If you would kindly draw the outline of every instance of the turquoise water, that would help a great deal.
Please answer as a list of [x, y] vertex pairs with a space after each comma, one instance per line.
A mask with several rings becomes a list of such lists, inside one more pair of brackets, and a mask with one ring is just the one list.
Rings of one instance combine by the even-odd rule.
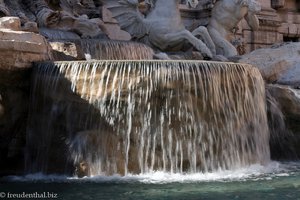
[[131, 175], [123, 177], [117, 175], [108, 177], [106, 176], [99, 176], [88, 178], [79, 179], [74, 177], [69, 177], [50, 175], [35, 174], [22, 177], [6, 177], [1, 180], [0, 187], [0, 195], [17, 194], [44, 194], [51, 197], [47, 199], [141, 199], [232, 199], [279, 199], [277, 200], [287, 199], [300, 200], [300, 163], [281, 163], [273, 162], [267, 166], [254, 165], [246, 168], [229, 171], [222, 171], [205, 174], [172, 174], [160, 172], [155, 172], [151, 174], [137, 175]]

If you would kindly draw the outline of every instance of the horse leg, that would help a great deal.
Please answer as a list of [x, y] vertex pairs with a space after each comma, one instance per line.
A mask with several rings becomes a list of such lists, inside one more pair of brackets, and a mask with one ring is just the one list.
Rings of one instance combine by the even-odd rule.
[[214, 55], [216, 55], [216, 48], [214, 43], [210, 36], [206, 27], [202, 26], [201, 26], [197, 28], [191, 33], [195, 36], [200, 36], [203, 40], [204, 42], [213, 54]]
[[187, 40], [190, 44], [194, 46], [204, 57], [211, 58], [213, 57], [213, 55], [210, 50], [202, 41], [195, 37], [192, 33], [187, 30], [183, 30], [175, 33], [169, 33], [164, 35], [164, 40], [168, 43], [175, 43], [183, 39]]
[[222, 36], [215, 28], [209, 26], [208, 29], [210, 35], [216, 46], [216, 50], [217, 54], [223, 55], [224, 56], [228, 58], [228, 57], [232, 57], [238, 55], [236, 48], [228, 41], [223, 37]]

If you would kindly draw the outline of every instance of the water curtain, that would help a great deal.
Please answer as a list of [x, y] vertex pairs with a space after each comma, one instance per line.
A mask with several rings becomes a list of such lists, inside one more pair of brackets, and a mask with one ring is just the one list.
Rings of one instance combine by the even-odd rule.
[[196, 61], [123, 61], [66, 62], [40, 63], [36, 65], [33, 79], [32, 98], [32, 104], [28, 135], [35, 144], [29, 151], [30, 163], [34, 163], [35, 170], [49, 170], [51, 166], [51, 155], [55, 154], [59, 144], [64, 145], [64, 156], [80, 170], [85, 170], [89, 175], [110, 174], [146, 173], [158, 170], [173, 173], [186, 173], [207, 172], [222, 169], [233, 169], [256, 163], [265, 163], [269, 161], [269, 135], [266, 111], [264, 82], [258, 70], [250, 65], [242, 64]]

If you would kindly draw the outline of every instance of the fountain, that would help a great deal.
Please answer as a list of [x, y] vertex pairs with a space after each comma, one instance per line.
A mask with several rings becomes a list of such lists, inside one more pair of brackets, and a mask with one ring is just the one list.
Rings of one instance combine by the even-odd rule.
[[32, 87], [31, 112], [29, 120], [29, 164], [28, 169], [33, 171], [58, 172], [69, 164], [77, 167], [77, 172], [81, 174], [80, 170], [85, 170], [85, 175], [143, 173], [159, 170], [174, 173], [190, 173], [215, 171], [221, 169], [234, 169], [256, 163], [264, 164], [269, 162], [269, 136], [265, 104], [264, 83], [258, 70], [249, 65], [228, 63], [196, 61], [120, 61], [59, 62], [40, 63], [35, 66]]
[[[89, 0], [35, 0], [0, 0], [0, 121], [0, 198], [127, 199], [247, 199], [251, 198], [260, 199], [297, 199], [299, 191], [300, 164], [292, 161], [299, 155], [298, 140], [299, 92], [294, 88], [265, 84], [279, 79], [277, 69], [284, 72], [297, 58], [297, 45], [280, 45], [266, 54], [264, 50], [256, 52], [257, 61], [252, 54], [240, 55], [257, 47], [261, 40], [256, 40], [261, 31], [271, 31], [269, 25], [279, 28], [269, 19], [274, 13], [261, 15], [260, 10], [266, 10], [267, 0], [261, 5], [255, 0]], [[286, 54], [285, 61], [276, 62], [283, 49]], [[236, 27], [247, 23], [247, 29], [240, 31]], [[248, 37], [246, 48], [241, 37]], [[295, 50], [291, 54], [290, 47]]]
[[[25, 169], [27, 173], [42, 172], [46, 173], [73, 174], [83, 176], [123, 174], [143, 174], [159, 171], [174, 173], [203, 173], [237, 169], [257, 163], [266, 165], [270, 160], [269, 133], [265, 101], [264, 82], [258, 70], [249, 65], [209, 61], [183, 60], [187, 57], [221, 60], [235, 59], [237, 52], [234, 46], [229, 44], [228, 36], [244, 17], [253, 29], [259, 28], [257, 15], [261, 7], [255, 0], [243, 1], [217, 1], [212, 11], [212, 15], [207, 27], [201, 26], [190, 32], [184, 25], [177, 0], [155, 0], [139, 1], [131, 0], [81, 1], [39, 1], [0, 1], [4, 15], [13, 15], [19, 18], [8, 18], [1, 23], [15, 31], [10, 34], [20, 34], [21, 30], [36, 32], [41, 34], [30, 33], [24, 34], [24, 41], [31, 37], [34, 45], [46, 51], [31, 51], [21, 45], [22, 55], [32, 55], [32, 60], [21, 59], [21, 65], [29, 66], [31, 61], [38, 61], [50, 58], [49, 62], [36, 62], [32, 71], [31, 90], [26, 135]], [[186, 5], [196, 8], [198, 1], [187, 1]], [[222, 43], [230, 53], [220, 51]], [[228, 23], [227, 18], [234, 18], [234, 23]], [[201, 4], [214, 4], [213, 0]], [[112, 40], [112, 38], [127, 40], [133, 41]], [[218, 17], [221, 12], [223, 17]]]

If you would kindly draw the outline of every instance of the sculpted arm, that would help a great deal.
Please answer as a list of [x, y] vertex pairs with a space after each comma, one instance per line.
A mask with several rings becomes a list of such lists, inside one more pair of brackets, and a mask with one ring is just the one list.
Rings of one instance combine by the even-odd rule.
[[261, 7], [260, 3], [255, 0], [248, 0], [248, 11], [245, 17], [246, 20], [249, 26], [254, 30], [258, 30], [259, 26], [259, 22], [258, 18], [256, 14], [257, 14], [261, 11]]
[[248, 12], [246, 16], [245, 17], [246, 20], [248, 24], [252, 30], [258, 30], [259, 28], [259, 21], [257, 15], [252, 12]]

